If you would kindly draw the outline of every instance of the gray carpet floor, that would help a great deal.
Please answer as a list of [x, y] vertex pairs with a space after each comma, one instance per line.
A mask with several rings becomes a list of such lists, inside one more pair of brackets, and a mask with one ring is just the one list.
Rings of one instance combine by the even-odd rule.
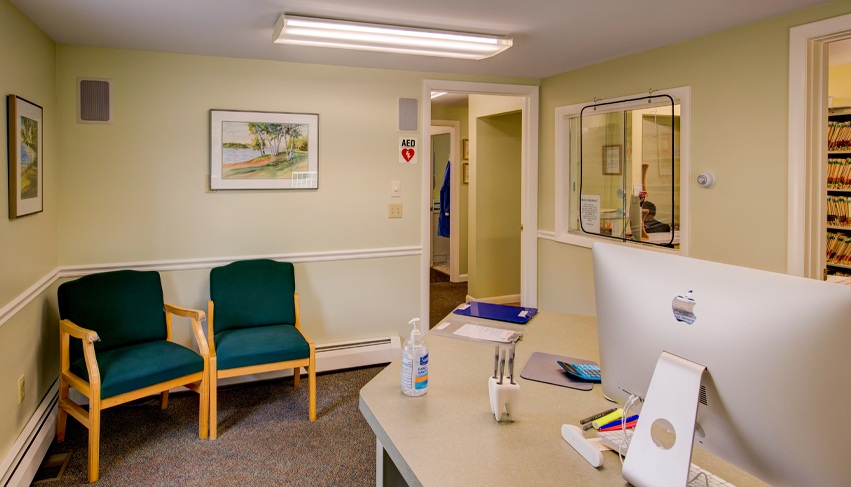
[[431, 276], [430, 281], [430, 328], [432, 328], [440, 322], [445, 316], [451, 312], [459, 305], [465, 303], [468, 287], [466, 282], [453, 283], [449, 281], [449, 276], [432, 268], [430, 271]]
[[[379, 366], [317, 375], [317, 420], [311, 423], [308, 418], [308, 389], [306, 376], [302, 376], [301, 388], [295, 389], [291, 378], [221, 389], [218, 395], [218, 439], [211, 441], [198, 439], [198, 397], [195, 393], [172, 394], [167, 409], [160, 411], [157, 401], [113, 407], [102, 412], [100, 459], [100, 480], [94, 485], [111, 486], [375, 486], [375, 436], [358, 409], [358, 391], [384, 368]], [[87, 485], [87, 430], [69, 415], [65, 443], [52, 445], [48, 454], [74, 450], [62, 479], [40, 485], [50, 487]]]

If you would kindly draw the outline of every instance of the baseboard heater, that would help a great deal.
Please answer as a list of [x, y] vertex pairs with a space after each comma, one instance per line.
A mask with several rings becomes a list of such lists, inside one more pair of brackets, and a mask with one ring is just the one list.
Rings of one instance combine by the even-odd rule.
[[57, 380], [48, 392], [0, 466], [0, 487], [25, 487], [30, 485], [49, 448], [55, 435], [55, 428], [58, 411], [58, 399], [59, 381]]

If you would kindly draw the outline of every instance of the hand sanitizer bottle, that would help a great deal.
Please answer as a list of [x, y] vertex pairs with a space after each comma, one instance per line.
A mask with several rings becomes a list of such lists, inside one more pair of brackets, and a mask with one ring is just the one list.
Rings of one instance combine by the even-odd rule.
[[405, 341], [402, 348], [401, 386], [403, 394], [410, 396], [421, 396], [427, 393], [428, 379], [428, 362], [429, 356], [427, 343], [420, 338], [421, 334], [418, 328], [420, 318], [415, 318], [408, 322], [413, 325], [410, 340]]

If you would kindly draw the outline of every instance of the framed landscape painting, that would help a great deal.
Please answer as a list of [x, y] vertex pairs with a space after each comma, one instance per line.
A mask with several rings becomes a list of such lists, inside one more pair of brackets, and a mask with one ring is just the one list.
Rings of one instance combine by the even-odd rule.
[[43, 108], [15, 95], [9, 95], [7, 99], [8, 129], [8, 175], [9, 197], [9, 218], [13, 219], [43, 211], [43, 176], [44, 172], [43, 153]]
[[318, 189], [318, 114], [211, 110], [211, 171], [210, 186], [212, 190], [227, 189]]

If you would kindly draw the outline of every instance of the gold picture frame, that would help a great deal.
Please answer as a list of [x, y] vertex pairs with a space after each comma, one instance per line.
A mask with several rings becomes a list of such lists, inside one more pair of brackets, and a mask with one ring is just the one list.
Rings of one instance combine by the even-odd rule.
[[469, 160], [469, 139], [465, 138], [466, 139], [462, 139], [462, 156], [463, 160]]
[[469, 163], [464, 162], [462, 166], [463, 183], [469, 183]]
[[9, 220], [43, 211], [43, 182], [44, 168], [43, 145], [43, 107], [13, 94], [7, 96], [8, 156], [8, 170]]

